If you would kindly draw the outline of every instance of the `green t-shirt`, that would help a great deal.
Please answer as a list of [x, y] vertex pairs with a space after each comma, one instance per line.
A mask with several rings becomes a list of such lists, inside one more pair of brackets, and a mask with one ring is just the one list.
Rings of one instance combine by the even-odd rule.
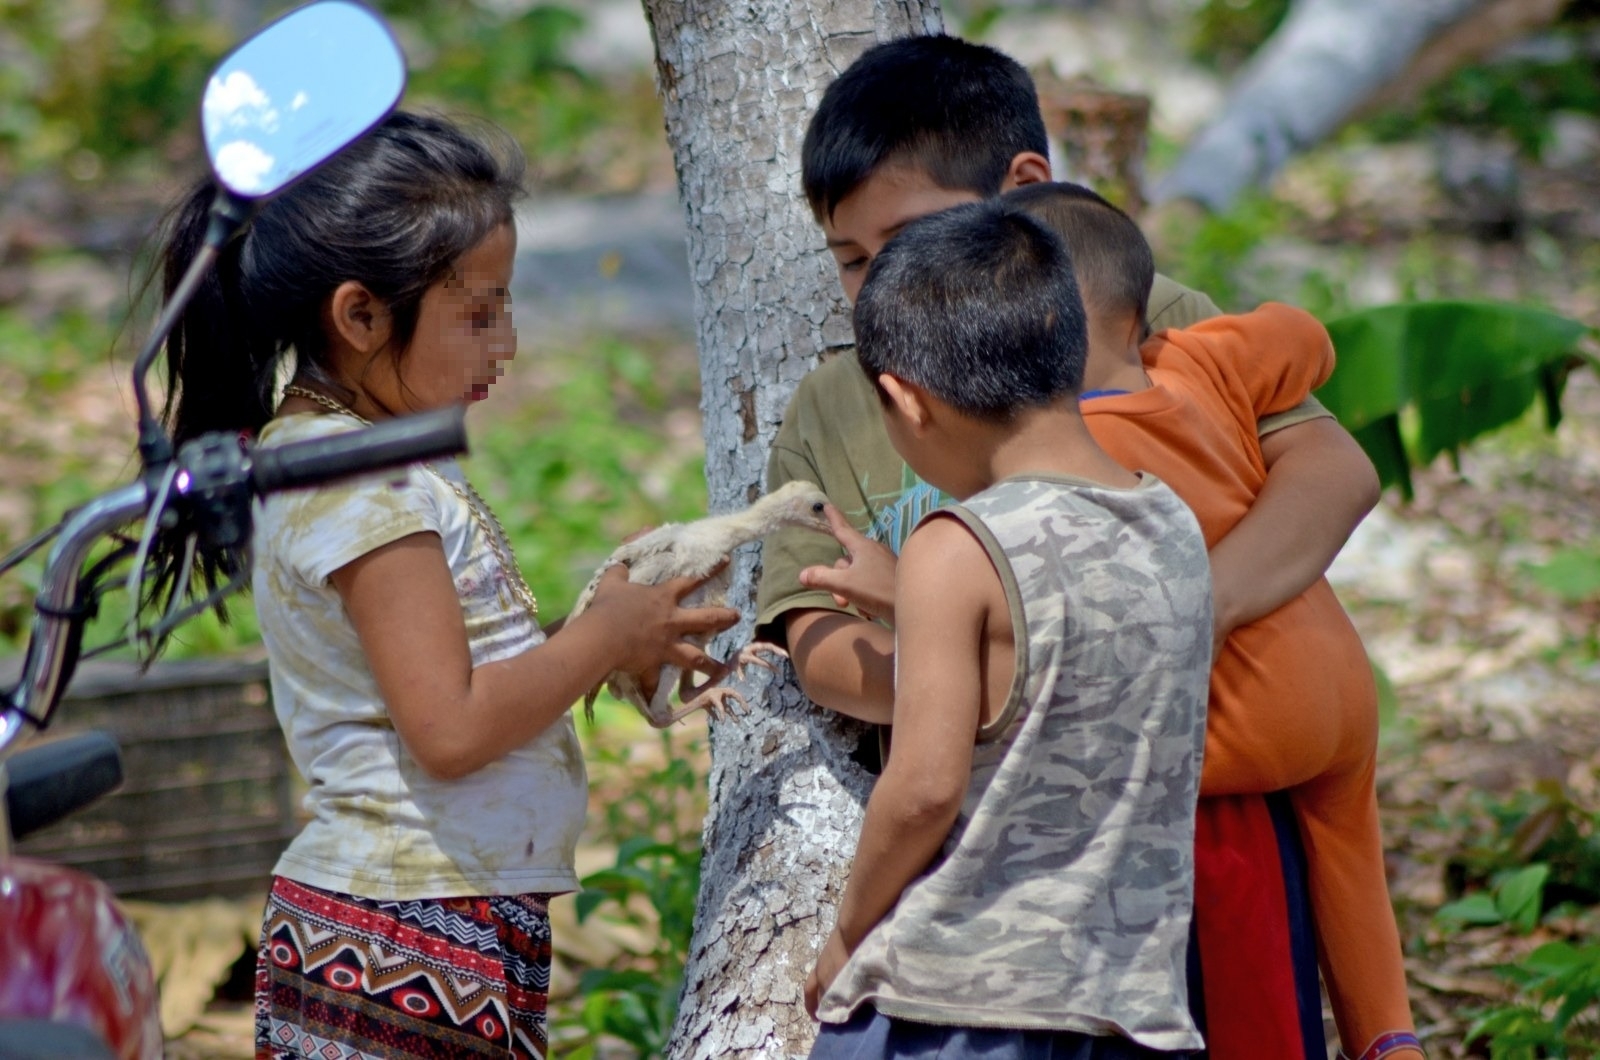
[[[897, 552], [922, 515], [947, 503], [948, 498], [916, 477], [892, 446], [885, 431], [877, 393], [860, 368], [853, 350], [838, 355], [809, 373], [798, 385], [768, 458], [767, 487], [769, 491], [797, 478], [816, 483], [857, 529]], [[757, 627], [773, 624], [787, 611], [803, 608], [841, 610], [830, 594], [800, 586], [797, 574], [808, 565], [831, 565], [843, 555], [833, 539], [806, 530], [784, 529], [766, 537], [762, 554], [763, 572], [757, 596]], [[1151, 331], [1185, 327], [1222, 313], [1209, 298], [1158, 274], [1152, 287], [1147, 317]], [[1330, 414], [1313, 400], [1260, 422], [1260, 434]], [[785, 633], [780, 626], [765, 633], [782, 641]]]

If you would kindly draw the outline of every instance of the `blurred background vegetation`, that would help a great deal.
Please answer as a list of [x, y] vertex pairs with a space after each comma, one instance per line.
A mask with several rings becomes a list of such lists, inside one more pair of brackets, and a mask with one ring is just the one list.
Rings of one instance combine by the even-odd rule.
[[[133, 471], [124, 365], [149, 307], [134, 305], [147, 237], [164, 204], [202, 168], [195, 113], [206, 70], [238, 39], [288, 5], [251, 0], [0, 0], [0, 552]], [[1235, 308], [1270, 298], [1300, 303], [1328, 320], [1376, 305], [1424, 299], [1491, 299], [1540, 307], [1593, 328], [1600, 308], [1600, 0], [1575, 0], [1555, 24], [1456, 71], [1413, 98], [1364, 116], [1222, 214], [1162, 213], [1148, 218], [1166, 271]], [[1426, 765], [1386, 792], [1387, 804], [1417, 807], [1389, 821], [1408, 950], [1433, 985], [1418, 988], [1418, 1018], [1433, 1027], [1435, 1055], [1599, 1056], [1592, 1015], [1599, 992], [1600, 804], [1593, 783], [1464, 794], [1469, 784], [1403, 787], [1450, 770]], [[641, 525], [695, 516], [706, 508], [695, 352], [685, 328], [550, 334], [522, 311], [522, 355], [474, 423], [469, 472], [497, 507], [546, 614], [559, 615], [611, 544]], [[669, 193], [675, 186], [636, 7], [594, 0], [564, 4], [492, 0], [381, 0], [412, 66], [407, 102], [487, 117], [509, 129], [529, 154], [535, 196]], [[624, 711], [602, 707], [600, 727], [586, 730], [597, 794], [585, 869], [593, 873], [582, 926], [559, 927], [558, 1025], [574, 1055], [655, 1055], [664, 1043], [692, 912], [705, 751], [694, 726], [662, 741]], [[1521, 470], [1459, 484], [1448, 469], [1423, 484], [1415, 513], [1453, 520], [1477, 600], [1429, 590], [1407, 604], [1355, 600], [1373, 624], [1457, 630], [1495, 651], [1503, 644], [1462, 617], [1495, 607], [1556, 617], [1557, 631], [1539, 648], [1551, 666], [1600, 682], [1600, 532], [1588, 479], [1533, 409], [1483, 444]], [[949, 2], [947, 24], [1008, 48], [1043, 24], [1078, 29], [1105, 15], [1133, 28], [1155, 20], [1170, 49], [1157, 58], [1217, 93], [1286, 15], [1290, 0], [1067, 0], [1054, 4]], [[237, 607], [231, 629], [205, 618], [179, 634], [174, 655], [255, 650], [251, 608]], [[19, 648], [37, 563], [0, 582], [0, 653]], [[1401, 721], [1385, 732], [1391, 759], [1414, 768], [1452, 723]], [[1192, 129], [1161, 120], [1159, 97], [1147, 168], [1169, 165]], [[1395, 672], [1401, 701], [1420, 716], [1432, 687]], [[89, 643], [113, 639], [123, 620], [113, 599]], [[610, 48], [611, 25], [632, 12], [631, 44]], [[1095, 71], [1120, 88], [1151, 90], [1129, 71]], [[1493, 512], [1460, 512], [1494, 482]], [[1577, 413], [1592, 420], [1598, 408], [1591, 385]]]

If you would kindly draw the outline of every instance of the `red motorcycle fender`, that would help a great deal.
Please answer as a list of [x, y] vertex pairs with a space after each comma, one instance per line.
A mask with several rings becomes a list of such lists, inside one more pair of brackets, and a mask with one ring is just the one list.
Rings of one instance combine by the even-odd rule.
[[93, 877], [61, 866], [24, 858], [0, 860], [0, 1017], [42, 1019], [79, 1025], [99, 1035], [120, 1060], [158, 1060], [164, 1055], [157, 988], [150, 961], [136, 931], [118, 907], [108, 887]]

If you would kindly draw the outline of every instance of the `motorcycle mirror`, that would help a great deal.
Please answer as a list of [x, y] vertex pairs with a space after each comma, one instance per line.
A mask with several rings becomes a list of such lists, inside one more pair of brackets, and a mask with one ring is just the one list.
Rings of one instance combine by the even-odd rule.
[[162, 344], [225, 244], [247, 223], [256, 203], [283, 190], [378, 124], [398, 104], [406, 79], [405, 59], [389, 28], [376, 13], [357, 0], [314, 0], [265, 27], [229, 54], [215, 70], [205, 90], [201, 111], [203, 137], [218, 187], [201, 248], [172, 292], [133, 365], [132, 382], [139, 423], [139, 453], [147, 474], [167, 465], [173, 457], [172, 444], [153, 413], [145, 378]]
[[216, 179], [228, 191], [245, 200], [263, 199], [280, 191], [379, 123], [398, 102], [406, 80], [405, 59], [387, 26], [373, 11], [352, 0], [317, 0], [282, 17], [242, 44], [219, 65], [204, 91], [202, 121], [205, 144]]

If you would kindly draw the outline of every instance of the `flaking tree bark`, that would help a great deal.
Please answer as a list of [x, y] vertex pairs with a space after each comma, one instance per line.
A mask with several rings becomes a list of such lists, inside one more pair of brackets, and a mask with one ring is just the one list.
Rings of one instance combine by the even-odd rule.
[[[800, 191], [800, 150], [806, 124], [826, 85], [866, 48], [878, 41], [941, 29], [937, 0], [643, 0], [656, 46], [658, 84], [688, 223], [688, 254], [694, 283], [710, 502], [714, 512], [743, 506], [762, 491], [768, 450], [795, 384], [828, 352], [850, 344], [849, 319], [830, 260]], [[712, 724], [710, 794], [696, 922], [670, 1057], [778, 1057], [805, 1055], [815, 1032], [800, 1000], [804, 978], [832, 923], [871, 779], [850, 757], [863, 733], [805, 701], [787, 668], [780, 678], [743, 686], [753, 707], [747, 717]], [[751, 614], [759, 563], [757, 553], [737, 555], [731, 604]], [[752, 633], [747, 623], [721, 642], [723, 652]]]

